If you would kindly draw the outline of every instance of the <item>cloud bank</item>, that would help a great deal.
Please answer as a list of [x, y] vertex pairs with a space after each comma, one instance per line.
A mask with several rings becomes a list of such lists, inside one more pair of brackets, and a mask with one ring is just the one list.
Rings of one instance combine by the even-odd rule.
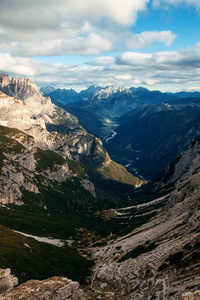
[[[198, 10], [200, 6], [199, 0], [105, 0], [98, 1], [90, 0], [34, 0], [0, 0], [0, 72], [5, 72], [11, 75], [16, 75], [32, 77], [40, 85], [53, 85], [57, 87], [72, 87], [78, 89], [91, 85], [103, 85], [118, 84], [127, 86], [142, 85], [161, 89], [170, 86], [174, 89], [181, 85], [199, 89], [200, 43], [177, 50], [170, 50], [166, 51], [166, 47], [171, 47], [180, 36], [170, 27], [164, 26], [158, 30], [155, 26], [146, 27], [141, 25], [142, 30], [137, 30], [137, 21], [143, 17], [145, 21], [152, 8], [158, 9], [161, 14], [163, 9], [181, 6], [189, 6]], [[52, 59], [54, 57], [60, 57], [60, 59]], [[191, 77], [193, 86], [190, 85]], [[81, 62], [77, 62], [81, 56]], [[60, 63], [52, 63], [56, 60]], [[77, 61], [73, 56], [77, 57]]]

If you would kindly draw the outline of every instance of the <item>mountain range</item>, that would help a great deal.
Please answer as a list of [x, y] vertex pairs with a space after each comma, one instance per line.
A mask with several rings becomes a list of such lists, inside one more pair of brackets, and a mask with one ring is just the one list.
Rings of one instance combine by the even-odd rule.
[[[43, 88], [43, 94], [30, 78], [12, 78], [2, 73], [0, 80], [0, 225], [0, 299], [31, 299], [31, 297], [42, 299], [45, 290], [47, 297], [54, 300], [63, 297], [67, 299], [161, 299], [178, 300], [185, 291], [195, 294], [199, 284], [200, 261], [199, 252], [199, 191], [200, 141], [199, 137], [200, 99], [198, 93], [194, 95], [183, 93], [175, 94], [163, 93], [142, 88], [126, 88], [119, 86], [103, 87], [91, 87], [79, 93], [73, 90], [57, 90], [52, 87]], [[18, 288], [12, 288], [19, 283]]]
[[169, 163], [187, 149], [190, 143], [199, 133], [199, 118], [200, 93], [196, 92], [162, 93], [158, 91], [150, 91], [144, 88], [126, 88], [119, 86], [104, 87], [91, 87], [78, 93], [73, 90], [55, 90], [49, 94], [53, 101], [56, 101], [57, 105], [66, 109], [77, 117], [81, 125], [86, 128], [89, 132], [101, 138], [104, 146], [113, 160], [127, 167], [129, 171], [135, 176], [139, 176], [147, 180], [156, 178], [162, 174]]

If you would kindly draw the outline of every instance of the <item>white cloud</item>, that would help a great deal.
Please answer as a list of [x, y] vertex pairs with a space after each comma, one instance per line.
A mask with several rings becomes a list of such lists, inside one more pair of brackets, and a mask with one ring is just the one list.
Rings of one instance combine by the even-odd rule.
[[53, 64], [47, 61], [45, 62], [19, 57], [13, 57], [8, 54], [0, 54], [0, 72], [5, 72], [13, 75], [30, 76], [39, 86], [50, 85], [57, 87], [74, 88], [78, 90], [82, 89], [90, 85], [98, 85], [103, 86], [120, 84], [127, 86], [144, 86], [151, 89], [173, 90], [188, 89], [194, 89], [200, 86], [200, 43], [178, 51], [165, 51], [152, 54], [150, 53], [127, 52], [115, 58], [108, 56], [100, 56], [83, 66], [58, 63]]
[[30, 60], [26, 58], [16, 58], [11, 56], [7, 53], [0, 53], [0, 72], [10, 73], [11, 74], [25, 76], [33, 76], [36, 74], [31, 66], [31, 60]]
[[117, 58], [117, 63], [123, 65], [128, 65], [137, 67], [137, 66], [141, 67], [145, 67], [150, 66], [151, 63], [152, 65], [152, 61], [153, 55], [151, 54], [140, 53], [134, 52], [127, 52], [121, 55], [121, 56]]
[[1, 23], [10, 28], [24, 29], [25, 23], [27, 26], [25, 30], [45, 28], [51, 29], [52, 27], [57, 28], [66, 23], [70, 26], [78, 26], [86, 20], [90, 20], [95, 23], [105, 19], [110, 20], [120, 25], [125, 26], [135, 23], [138, 12], [146, 9], [146, 6], [149, 2], [149, 0], [142, 0], [138, 1], [132, 0], [103, 0], [99, 1], [89, 0], [42, 0], [44, 1], [36, 0], [32, 1], [28, 0], [1, 0], [1, 10], [0, 15]]
[[116, 80], [125, 82], [128, 81], [129, 82], [133, 80], [133, 79], [132, 75], [128, 74], [122, 74], [120, 75], [116, 75], [115, 78]]
[[153, 43], [160, 42], [170, 47], [176, 36], [172, 31], [146, 31], [139, 34], [133, 34], [130, 29], [136, 22], [138, 13], [147, 10], [147, 6], [150, 0], [103, 0], [99, 1], [89, 0], [37, 0], [33, 1], [27, 0], [1, 0], [0, 5], [0, 47], [1, 51], [8, 52], [13, 55], [36, 56], [44, 56], [80, 54], [97, 54], [112, 50], [122, 51], [127, 48], [131, 50], [149, 47]]
[[166, 44], [166, 46], [170, 46], [173, 42], [176, 37], [176, 33], [175, 35], [172, 31], [144, 31], [146, 32], [142, 32], [139, 36], [144, 42], [146, 46], [150, 45], [155, 42], [158, 42]]
[[116, 59], [118, 64], [127, 65], [138, 67], [160, 69], [166, 69], [170, 70], [177, 69], [191, 69], [200, 68], [200, 43], [197, 43], [196, 45], [185, 48], [178, 51], [167, 51], [159, 52], [152, 54], [144, 53], [130, 52], [126, 52]]
[[97, 57], [93, 59], [93, 60], [88, 63], [88, 64], [92, 65], [107, 66], [111, 65], [115, 63], [115, 58], [110, 56], [100, 56], [102, 57]]
[[52, 39], [44, 40], [36, 42], [20, 42], [0, 43], [0, 48], [3, 52], [8, 50], [15, 55], [19, 55], [22, 53], [26, 56], [39, 56], [37, 55], [49, 56], [67, 54], [98, 54], [105, 51], [109, 51], [112, 47], [112, 43], [107, 39], [100, 36], [96, 34], [90, 34], [86, 37], [80, 37], [68, 39]]
[[154, 43], [157, 42], [166, 44], [166, 46], [170, 46], [172, 44], [176, 37], [176, 33], [175, 35], [172, 31], [144, 31], [144, 32], [130, 36], [128, 42], [127, 40], [127, 44], [128, 48], [133, 50], [135, 49], [139, 49], [148, 47]]
[[133, 81], [133, 84], [137, 85], [141, 85], [142, 81], [140, 80], [136, 77]]
[[189, 92], [200, 92], [200, 86], [198, 87], [192, 87], [186, 90]]
[[[120, 33], [122, 38], [125, 29], [129, 33], [130, 26], [135, 24], [138, 12], [145, 11], [150, 0], [142, 0], [138, 1], [132, 0], [103, 0], [99, 1], [89, 0], [36, 0], [32, 1], [28, 0], [1, 0], [0, 5], [0, 50], [15, 55], [24, 55], [29, 56], [48, 55], [75, 54], [97, 54], [111, 50], [114, 41], [116, 42]], [[128, 41], [122, 39], [122, 45]]]

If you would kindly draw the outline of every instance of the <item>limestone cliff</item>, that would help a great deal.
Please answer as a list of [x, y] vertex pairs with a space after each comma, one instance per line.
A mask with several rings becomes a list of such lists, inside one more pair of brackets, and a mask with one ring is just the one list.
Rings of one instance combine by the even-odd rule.
[[19, 98], [25, 98], [29, 95], [37, 93], [39, 93], [39, 90], [33, 81], [29, 78], [19, 77], [21, 78], [15, 77], [14, 77], [10, 79], [8, 75], [2, 74], [0, 74], [0, 87], [2, 91], [11, 96]]

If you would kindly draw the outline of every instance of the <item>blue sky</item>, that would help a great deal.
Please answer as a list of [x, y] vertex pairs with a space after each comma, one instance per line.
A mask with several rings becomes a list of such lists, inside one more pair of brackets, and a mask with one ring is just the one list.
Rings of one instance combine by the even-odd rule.
[[151, 90], [174, 91], [187, 90], [191, 91], [200, 90], [200, 0], [103, 0], [99, 1], [87, 0], [0, 0], [0, 72], [4, 72], [12, 76], [20, 76], [31, 77], [40, 86], [52, 85], [56, 87], [72, 88], [79, 90], [86, 88], [91, 85], [123, 85], [127, 87], [134, 86], [143, 86]]

